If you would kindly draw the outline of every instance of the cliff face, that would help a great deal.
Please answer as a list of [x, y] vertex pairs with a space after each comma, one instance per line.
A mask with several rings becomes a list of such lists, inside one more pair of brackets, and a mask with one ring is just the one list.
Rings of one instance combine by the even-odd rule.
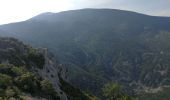
[[[66, 67], [61, 64], [58, 63], [52, 54], [48, 53], [48, 50], [46, 49], [39, 49], [39, 51], [43, 54], [45, 59], [45, 63], [42, 69], [35, 69], [33, 70], [38, 70], [38, 75], [39, 75], [45, 79], [49, 80], [53, 85], [55, 89], [59, 92], [60, 99], [63, 100], [67, 100], [67, 96], [66, 94], [61, 88], [60, 78], [58, 77], [60, 77], [65, 80], [66, 80], [67, 74], [67, 72]], [[35, 68], [37, 67], [32, 67]]]
[[46, 100], [90, 100], [88, 96], [87, 96], [78, 89], [73, 87], [73, 86], [66, 82], [67, 78], [67, 73], [68, 71], [64, 65], [59, 63], [51, 53], [49, 53], [47, 49], [41, 49], [43, 48], [36, 49], [24, 44], [16, 39], [12, 38], [0, 38], [0, 99], [7, 99], [14, 98], [18, 100], [22, 99], [27, 100], [31, 98], [34, 100], [42, 100], [42, 98]]
[[[7, 75], [9, 76], [9, 73], [5, 73], [3, 72], [4, 70], [10, 72], [9, 70], [11, 65], [13, 69], [13, 65], [14, 66], [18, 66], [18, 68], [23, 68], [29, 72], [36, 75], [34, 76], [41, 78], [38, 80], [48, 80], [53, 86], [61, 100], [67, 100], [67, 97], [64, 91], [60, 89], [61, 85], [59, 78], [59, 75], [64, 81], [66, 78], [66, 71], [65, 67], [61, 64], [58, 63], [54, 58], [52, 54], [48, 53], [47, 49], [35, 49], [27, 45], [25, 45], [21, 42], [13, 38], [0, 38], [0, 64], [2, 64], [2, 66], [0, 69], [0, 74]], [[1, 78], [0, 83], [1, 84], [3, 80]], [[29, 92], [26, 92], [26, 94], [29, 94]], [[13, 77], [13, 75], [10, 76]], [[13, 84], [14, 86], [16, 85], [14, 84]], [[6, 88], [3, 89], [6, 90]], [[9, 69], [7, 69], [8, 67]], [[19, 77], [18, 75], [17, 77]], [[1, 98], [1, 94], [0, 96]], [[15, 74], [15, 71], [14, 72]]]

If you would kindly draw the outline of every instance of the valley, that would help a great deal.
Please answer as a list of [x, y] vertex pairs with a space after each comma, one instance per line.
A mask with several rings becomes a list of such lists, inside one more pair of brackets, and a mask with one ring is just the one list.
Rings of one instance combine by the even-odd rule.
[[[7, 24], [0, 26], [0, 36], [11, 37], [17, 38], [27, 44], [29, 44], [36, 48], [46, 48], [53, 53], [55, 58], [60, 62], [65, 65], [66, 69], [68, 69], [67, 78], [68, 82], [75, 87], [79, 88], [83, 91], [89, 91], [93, 94], [100, 97], [102, 93], [102, 87], [106, 84], [112, 82], [117, 83], [123, 86], [125, 90], [129, 95], [136, 96], [140, 95], [141, 99], [150, 97], [153, 99], [145, 99], [148, 100], [168, 100], [162, 97], [170, 98], [166, 93], [166, 91], [169, 91], [170, 81], [170, 27], [170, 17], [165, 17], [151, 16], [138, 13], [134, 12], [112, 9], [82, 9], [80, 10], [74, 10], [66, 11], [58, 13], [44, 13], [22, 22]], [[150, 95], [160, 93], [160, 98], [156, 99]], [[159, 91], [153, 93], [152, 89], [153, 90], [159, 88], [166, 88]], [[76, 100], [82, 100], [81, 98]]]

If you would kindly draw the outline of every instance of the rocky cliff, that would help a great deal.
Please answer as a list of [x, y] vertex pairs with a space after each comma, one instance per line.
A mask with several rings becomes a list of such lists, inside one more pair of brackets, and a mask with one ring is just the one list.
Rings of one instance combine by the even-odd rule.
[[66, 82], [67, 78], [67, 71], [66, 67], [62, 64], [59, 63], [55, 58], [52, 53], [49, 53], [47, 49], [41, 48], [35, 49], [28, 45], [26, 45], [16, 39], [12, 38], [0, 38], [0, 99], [9, 99], [14, 98], [19, 100], [22, 99], [26, 100], [30, 99], [37, 100], [42, 100], [42, 98], [48, 100], [75, 100], [76, 97], [77, 99], [78, 100], [90, 100], [90, 98], [88, 97], [82, 92], [78, 89], [73, 87], [68, 83]]
[[60, 77], [63, 78], [65, 81], [67, 76], [67, 71], [66, 67], [61, 64], [58, 63], [52, 54], [48, 53], [48, 50], [46, 49], [39, 49], [40, 52], [44, 55], [45, 59], [45, 63], [42, 69], [38, 69], [35, 67], [33, 67], [36, 73], [38, 70], [38, 73], [37, 74], [44, 78], [48, 80], [50, 80], [50, 81], [53, 85], [55, 89], [59, 92], [60, 99], [63, 100], [68, 100], [68, 99], [65, 92], [61, 89], [61, 85], [59, 76]]

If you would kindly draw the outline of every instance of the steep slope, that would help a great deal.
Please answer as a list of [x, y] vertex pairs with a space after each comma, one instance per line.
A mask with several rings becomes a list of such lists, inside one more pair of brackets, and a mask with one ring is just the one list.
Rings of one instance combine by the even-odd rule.
[[[15, 98], [18, 100], [28, 100], [28, 98], [33, 99], [40, 100], [43, 98], [46, 100], [74, 100], [77, 98], [83, 100], [90, 100], [89, 98], [78, 89], [71, 86], [64, 85], [67, 83], [68, 84], [65, 80], [67, 76], [67, 72], [65, 66], [64, 66], [55, 60], [54, 56], [50, 53], [47, 52], [47, 49], [35, 49], [27, 45], [25, 45], [21, 42], [13, 38], [0, 38], [0, 99], [10, 99]], [[68, 89], [67, 91], [63, 90], [63, 88]], [[67, 94], [72, 93], [72, 96]], [[70, 86], [73, 89], [69, 89]], [[65, 82], [65, 84], [62, 83]]]
[[1, 37], [8, 36], [9, 36], [9, 33], [5, 32], [4, 30], [0, 29], [0, 35]]
[[117, 10], [107, 9], [83, 9], [81, 10], [68, 11], [59, 13], [45, 13], [37, 16], [29, 20], [22, 22], [4, 25], [0, 26], [0, 28], [10, 33], [9, 35], [19, 38], [24, 41], [30, 43], [35, 46], [39, 46], [46, 47], [54, 53], [55, 53], [61, 62], [69, 65], [69, 78], [70, 82], [76, 86], [80, 87], [85, 90], [91, 89], [94, 93], [98, 93], [103, 84], [111, 81], [120, 83], [124, 85], [128, 88], [132, 88], [137, 91], [139, 89], [154, 88], [166, 85], [170, 86], [169, 78], [170, 72], [169, 65], [170, 55], [169, 57], [170, 27], [170, 18], [166, 17], [158, 17], [145, 15], [133, 12]]

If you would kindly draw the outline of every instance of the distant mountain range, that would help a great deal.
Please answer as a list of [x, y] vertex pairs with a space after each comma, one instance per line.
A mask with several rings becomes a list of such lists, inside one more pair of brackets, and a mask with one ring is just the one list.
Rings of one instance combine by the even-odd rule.
[[56, 55], [59, 60], [63, 63], [68, 65], [69, 73], [69, 80], [72, 84], [81, 88], [81, 89], [94, 91], [92, 93], [100, 94], [100, 89], [104, 84], [112, 81], [124, 85], [128, 89], [132, 89], [131, 93], [132, 92], [149, 89], [149, 92], [153, 92], [152, 90], [156, 88], [166, 86], [170, 86], [170, 21], [170, 17], [164, 17], [150, 16], [133, 12], [119, 10], [109, 9], [83, 9], [77, 10], [68, 11], [57, 13], [47, 13], [41, 14], [28, 20], [21, 22], [8, 24], [0, 26], [0, 29], [7, 32], [7, 36], [15, 37], [19, 39], [35, 46], [36, 47], [46, 47]]

